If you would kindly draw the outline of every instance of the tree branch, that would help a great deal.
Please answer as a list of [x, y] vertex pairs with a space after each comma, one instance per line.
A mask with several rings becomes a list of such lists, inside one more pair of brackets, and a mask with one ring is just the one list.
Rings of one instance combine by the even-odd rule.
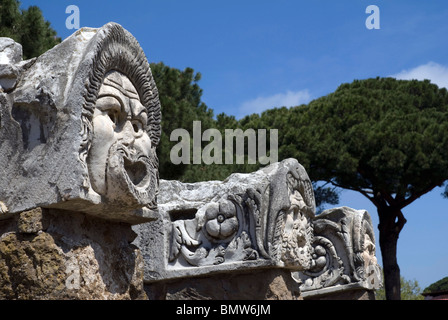
[[397, 203], [397, 206], [400, 210], [408, 205], [423, 195], [429, 192], [440, 184], [436, 183], [431, 185], [427, 188], [422, 191], [412, 195], [406, 199], [402, 200], [401, 202]]
[[389, 205], [390, 206], [395, 206], [396, 204], [396, 200], [388, 193], [384, 190], [380, 190], [381, 195], [382, 195]]
[[[328, 181], [335, 186], [341, 188], [350, 190], [355, 191], [360, 193], [373, 203], [377, 208], [379, 204], [376, 201], [373, 195], [374, 195], [374, 192], [371, 190], [367, 190], [354, 188], [346, 186], [341, 185], [332, 180]], [[370, 193], [373, 196], [369, 196]]]
[[400, 208], [397, 213], [397, 222], [395, 224], [397, 234], [399, 234], [403, 228], [407, 221], [402, 212]]

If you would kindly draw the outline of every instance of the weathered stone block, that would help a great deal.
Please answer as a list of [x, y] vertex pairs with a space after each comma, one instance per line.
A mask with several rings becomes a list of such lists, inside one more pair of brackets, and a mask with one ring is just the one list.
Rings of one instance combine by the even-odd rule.
[[16, 64], [22, 61], [22, 45], [9, 38], [4, 37], [0, 37], [0, 65]]
[[84, 300], [99, 299], [147, 299], [143, 287], [143, 261], [139, 249], [130, 244], [136, 236], [127, 224], [95, 218], [82, 213], [68, 212], [52, 209], [35, 210], [31, 212], [23, 212], [19, 217], [0, 221], [0, 299], [20, 299], [24, 300], [49, 299], [77, 299]]
[[327, 296], [343, 297], [345, 293], [351, 292], [372, 291], [382, 287], [382, 274], [376, 258], [375, 237], [370, 216], [366, 210], [357, 210], [346, 207], [327, 209], [313, 219], [313, 228], [314, 232], [312, 261], [309, 269], [293, 272], [293, 277], [301, 284], [301, 288], [304, 298], [323, 297]]
[[[289, 292], [275, 297], [282, 299], [343, 299], [349, 297], [362, 299], [374, 297], [373, 291], [381, 286], [381, 273], [375, 257], [375, 239], [370, 215], [364, 210], [356, 210], [345, 207], [329, 209], [316, 216], [312, 185], [303, 167], [294, 159], [288, 159], [249, 174], [234, 174], [225, 180], [193, 183], [160, 180], [159, 220], [132, 227], [139, 234], [134, 243], [141, 249], [145, 263], [145, 287], [149, 296], [158, 299], [194, 299], [198, 298], [237, 299], [251, 294], [254, 299], [269, 297], [268, 290], [279, 280], [270, 276], [275, 273], [282, 273], [282, 281], [289, 284], [282, 287]], [[251, 287], [255, 273], [260, 287]], [[224, 293], [218, 288], [234, 288]], [[237, 283], [243, 284], [239, 289]]]
[[235, 272], [180, 279], [176, 281], [160, 282], [150, 283], [144, 286], [149, 299], [154, 300], [302, 300], [300, 289], [298, 283], [293, 280], [289, 271], [285, 269], [275, 268], [270, 269], [252, 270], [249, 272], [243, 270]]
[[0, 219], [24, 211], [39, 207], [78, 211], [109, 219], [131, 223], [138, 223], [152, 220], [157, 210], [158, 166], [156, 151], [160, 136], [160, 106], [157, 91], [146, 56], [135, 38], [118, 24], [110, 23], [98, 29], [82, 28], [55, 47], [38, 57], [27, 61], [21, 61], [21, 46], [10, 39], [0, 38], [0, 80], [2, 85], [9, 83], [0, 94], [0, 164], [2, 175], [0, 182]]
[[158, 203], [160, 215], [158, 221], [151, 222], [132, 227], [138, 234], [135, 244], [140, 248], [145, 259], [145, 281], [149, 282], [220, 273], [229, 271], [244, 272], [261, 268], [284, 268], [288, 270], [303, 270], [308, 268], [311, 260], [311, 244], [312, 230], [311, 221], [314, 216], [315, 206], [312, 185], [303, 167], [295, 159], [289, 159], [249, 174], [234, 174], [224, 181], [189, 183], [161, 180]]
[[0, 299], [146, 299], [143, 287], [143, 260], [137, 247], [131, 244], [135, 237], [130, 225], [153, 220], [157, 212], [158, 166], [156, 151], [160, 136], [160, 106], [157, 91], [146, 56], [135, 38], [118, 24], [110, 23], [98, 29], [83, 28], [41, 56], [21, 62], [21, 46], [10, 39], [0, 38], [0, 272]]
[[43, 223], [42, 208], [36, 208], [31, 210], [22, 212], [19, 215], [18, 221], [17, 223], [18, 233], [27, 234], [36, 234], [43, 229]]

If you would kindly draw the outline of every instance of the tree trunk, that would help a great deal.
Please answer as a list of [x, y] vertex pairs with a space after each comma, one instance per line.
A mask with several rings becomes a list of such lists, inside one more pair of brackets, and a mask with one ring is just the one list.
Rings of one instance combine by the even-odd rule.
[[397, 262], [397, 245], [399, 234], [403, 227], [406, 221], [400, 209], [398, 209], [388, 206], [384, 207], [378, 208], [379, 222], [379, 240], [383, 264], [386, 299], [389, 300], [401, 300], [400, 285], [400, 269]]

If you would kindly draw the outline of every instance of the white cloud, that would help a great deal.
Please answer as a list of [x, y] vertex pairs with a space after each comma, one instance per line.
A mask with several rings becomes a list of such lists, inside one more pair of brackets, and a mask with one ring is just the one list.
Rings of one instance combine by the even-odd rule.
[[301, 90], [296, 92], [290, 91], [285, 92], [287, 93], [280, 93], [273, 95], [264, 97], [262, 96], [245, 102], [240, 106], [239, 111], [239, 116], [242, 117], [246, 115], [256, 113], [260, 113], [266, 110], [271, 109], [275, 107], [289, 107], [296, 106], [307, 103], [311, 100], [311, 96], [308, 90]]
[[402, 80], [411, 80], [415, 79], [418, 80], [422, 80], [426, 79], [431, 80], [431, 82], [437, 85], [441, 88], [442, 87], [448, 88], [448, 67], [438, 64], [434, 62], [430, 62], [419, 66], [409, 70], [403, 70], [397, 74], [390, 76]]

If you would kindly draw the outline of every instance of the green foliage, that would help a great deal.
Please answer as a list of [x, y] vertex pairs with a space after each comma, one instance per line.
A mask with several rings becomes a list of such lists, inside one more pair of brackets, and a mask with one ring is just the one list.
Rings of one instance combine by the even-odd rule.
[[428, 286], [428, 287], [424, 289], [423, 293], [431, 293], [444, 292], [448, 292], [448, 277], [446, 277], [442, 279]]
[[281, 143], [283, 157], [294, 156], [304, 163], [312, 179], [327, 181], [344, 188], [372, 194], [378, 192], [388, 195], [400, 204], [406, 205], [407, 201], [418, 197], [448, 179], [448, 94], [446, 89], [441, 89], [427, 81], [408, 81], [389, 78], [375, 78], [341, 85], [334, 93], [313, 101], [307, 106], [296, 107], [290, 110], [289, 122], [294, 124], [284, 133]]
[[178, 128], [186, 129], [192, 137], [193, 125], [193, 121], [201, 121], [202, 130], [212, 127], [214, 123], [213, 116], [213, 111], [210, 109], [201, 101], [202, 91], [198, 84], [201, 77], [200, 73], [195, 74], [193, 69], [187, 68], [183, 71], [178, 69], [169, 67], [160, 62], [156, 64], [151, 64], [151, 70], [157, 86], [162, 109], [162, 134], [160, 144], [158, 150], [158, 155], [160, 164], [159, 169], [160, 177], [164, 179], [177, 179], [185, 181], [187, 179], [190, 181], [200, 179], [190, 173], [186, 178], [182, 177], [189, 166], [184, 164], [176, 165], [172, 164], [170, 160], [170, 150], [178, 142], [170, 142], [170, 136], [172, 131]]
[[313, 182], [313, 187], [315, 196], [316, 208], [316, 214], [318, 214], [322, 212], [325, 208], [327, 204], [336, 205], [339, 203], [339, 192], [336, 188], [326, 187], [326, 185], [319, 185], [315, 182]]
[[53, 47], [62, 40], [56, 36], [56, 31], [52, 29], [49, 22], [44, 20], [41, 10], [36, 6], [30, 6], [27, 10], [23, 10], [22, 13], [21, 36], [20, 41], [23, 47], [23, 51], [25, 59], [37, 56], [45, 52]]
[[[405, 207], [426, 193], [438, 186], [442, 186], [448, 178], [448, 91], [444, 88], [440, 89], [429, 81], [408, 81], [389, 78], [375, 78], [377, 79], [357, 80], [349, 84], [343, 84], [333, 93], [315, 100], [306, 105], [293, 108], [272, 110], [264, 116], [274, 119], [284, 117], [289, 122], [284, 122], [279, 140], [281, 158], [294, 157], [302, 163], [313, 181], [324, 181], [338, 187], [359, 192], [368, 198], [378, 209], [381, 251], [386, 273], [385, 279], [388, 290], [388, 299], [399, 299], [395, 293], [400, 281], [398, 267], [396, 260], [396, 247], [398, 236], [406, 221], [401, 211]], [[262, 113], [260, 121], [266, 121]], [[277, 114], [272, 118], [272, 111]]]
[[[400, 279], [401, 289], [401, 300], [424, 300], [424, 296], [422, 295], [422, 291], [417, 280], [407, 280], [403, 277], [401, 275]], [[376, 296], [376, 300], [386, 300], [386, 296], [384, 286], [383, 287], [377, 290], [375, 294]]]
[[[188, 67], [183, 71], [166, 66], [162, 63], [151, 64], [152, 72], [158, 89], [162, 108], [162, 133], [161, 142], [158, 149], [159, 163], [159, 171], [161, 179], [174, 179], [186, 182], [191, 182], [211, 180], [223, 180], [233, 173], [248, 173], [260, 169], [260, 164], [247, 164], [247, 160], [244, 164], [215, 164], [207, 165], [203, 164], [175, 165], [170, 162], [170, 151], [177, 141], [170, 141], [171, 132], [178, 128], [186, 129], [192, 138], [193, 121], [201, 121], [201, 128], [202, 132], [209, 128], [218, 129], [224, 138], [225, 129], [240, 129], [244, 131], [248, 129], [279, 129], [279, 138], [288, 126], [290, 119], [290, 111], [286, 108], [274, 109], [266, 111], [261, 115], [254, 114], [238, 120], [233, 116], [222, 113], [213, 118], [213, 111], [206, 106], [201, 100], [202, 90], [199, 86], [200, 74]], [[337, 192], [332, 188], [315, 184], [316, 203], [319, 212], [325, 204], [337, 204], [339, 200]], [[288, 157], [296, 157], [300, 160], [300, 151], [296, 152], [296, 147], [290, 144], [294, 141], [288, 135], [285, 139], [290, 143], [279, 142], [279, 161]], [[246, 142], [245, 150], [247, 150], [247, 140]], [[289, 153], [290, 149], [295, 152]], [[205, 142], [203, 146], [209, 143]]]
[[29, 59], [38, 56], [62, 41], [56, 34], [56, 30], [52, 29], [49, 22], [45, 20], [40, 9], [36, 6], [31, 6], [25, 10], [20, 10], [20, 2], [16, 0], [2, 0], [0, 7], [0, 36], [12, 38], [23, 46], [23, 59]]
[[3, 37], [8, 37], [13, 39], [19, 42], [20, 38], [21, 12], [19, 8], [20, 3], [15, 0], [3, 0], [0, 6], [0, 35]]

